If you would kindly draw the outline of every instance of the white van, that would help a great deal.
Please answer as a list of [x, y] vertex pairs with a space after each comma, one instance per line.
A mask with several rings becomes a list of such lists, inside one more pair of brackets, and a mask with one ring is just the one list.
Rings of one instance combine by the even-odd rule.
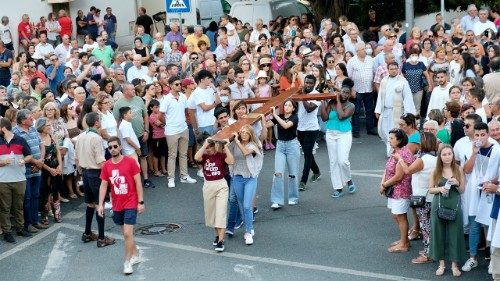
[[258, 18], [263, 19], [264, 24], [268, 24], [270, 20], [274, 19], [278, 16], [288, 17], [292, 16], [299, 16], [303, 13], [312, 14], [311, 10], [301, 2], [292, 0], [256, 0], [254, 1], [241, 1], [232, 3], [230, 15], [240, 20], [244, 23], [249, 23], [253, 26]]
[[211, 21], [218, 22], [221, 16], [224, 15], [221, 0], [182, 0], [185, 1], [190, 1], [191, 13], [184, 13], [180, 14], [176, 13], [167, 13], [167, 25], [172, 22], [181, 22], [182, 25], [186, 25], [190, 26], [197, 25], [201, 25], [207, 27]]

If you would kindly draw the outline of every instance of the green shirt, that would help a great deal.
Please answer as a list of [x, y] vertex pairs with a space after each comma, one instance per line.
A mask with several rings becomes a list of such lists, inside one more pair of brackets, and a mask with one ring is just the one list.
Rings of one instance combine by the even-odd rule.
[[96, 59], [103, 61], [107, 68], [111, 66], [111, 60], [113, 57], [113, 51], [111, 47], [106, 45], [102, 51], [99, 47], [93, 49], [92, 54], [93, 55], [97, 58]]
[[445, 127], [437, 132], [436, 136], [442, 143], [446, 144], [450, 144], [451, 142], [450, 135], [447, 129]]
[[135, 96], [133, 99], [129, 100], [123, 97], [116, 101], [113, 107], [113, 114], [116, 120], [120, 119], [119, 109], [126, 106], [130, 107], [132, 111], [132, 118], [131, 122], [133, 129], [135, 133], [138, 138], [142, 137], [145, 130], [144, 125], [144, 118], [148, 119], [147, 118], [147, 110], [144, 101], [139, 97]]

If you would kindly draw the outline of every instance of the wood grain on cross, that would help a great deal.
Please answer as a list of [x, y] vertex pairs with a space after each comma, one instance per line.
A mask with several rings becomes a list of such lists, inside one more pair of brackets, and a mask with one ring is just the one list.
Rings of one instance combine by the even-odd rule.
[[286, 100], [290, 98], [295, 101], [318, 100], [331, 99], [336, 96], [333, 94], [298, 94], [301, 89], [297, 88], [292, 88], [273, 97], [263, 98], [248, 98], [244, 100], [246, 104], [264, 103], [262, 106], [241, 118], [231, 125], [225, 127], [211, 138], [215, 141], [221, 141], [225, 139], [231, 139], [234, 132], [238, 132], [244, 125], [251, 125], [257, 122], [261, 119], [261, 114], [267, 115], [272, 112], [272, 108], [281, 106]]

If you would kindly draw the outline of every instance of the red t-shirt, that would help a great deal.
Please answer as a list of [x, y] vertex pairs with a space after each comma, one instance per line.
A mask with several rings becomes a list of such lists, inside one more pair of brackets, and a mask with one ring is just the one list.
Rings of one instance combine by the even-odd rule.
[[30, 39], [31, 39], [32, 35], [32, 31], [31, 26], [29, 22], [20, 22], [18, 26], [18, 35], [19, 39], [24, 39], [23, 35], [22, 37], [22, 32], [24, 32], [26, 36]]
[[226, 170], [226, 165], [225, 160], [227, 154], [218, 152], [213, 155], [203, 154], [202, 159], [204, 178], [208, 181], [213, 181], [225, 178]]
[[138, 199], [137, 191], [134, 179], [134, 176], [140, 173], [140, 169], [136, 161], [128, 156], [124, 156], [122, 160], [117, 163], [113, 163], [112, 159], [107, 160], [101, 168], [101, 172], [100, 179], [104, 181], [108, 181], [108, 184], [111, 189], [112, 207], [113, 211], [122, 211], [125, 209], [137, 209]]
[[71, 38], [72, 36], [72, 21], [69, 17], [65, 16], [66, 17], [62, 17], [58, 20], [61, 27], [60, 36], [67, 35]]

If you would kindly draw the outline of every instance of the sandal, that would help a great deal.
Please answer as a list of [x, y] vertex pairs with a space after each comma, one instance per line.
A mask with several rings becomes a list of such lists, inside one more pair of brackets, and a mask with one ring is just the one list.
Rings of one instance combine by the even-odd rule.
[[452, 266], [452, 273], [454, 277], [459, 277], [461, 276], [461, 272], [458, 267], [454, 266]]
[[413, 229], [409, 235], [408, 234], [408, 239], [411, 241], [415, 240], [422, 239], [422, 235], [421, 231], [414, 230]]
[[390, 244], [390, 248], [391, 247], [398, 245], [400, 242], [400, 240], [398, 240], [393, 242]]
[[77, 199], [79, 197], [75, 194], [71, 194], [69, 197], [73, 199]]
[[414, 264], [421, 264], [430, 263], [433, 261], [430, 258], [424, 255], [420, 255], [419, 257], [412, 259], [411, 263], [412, 262]]
[[408, 252], [409, 250], [409, 246], [407, 247], [400, 246], [399, 244], [396, 245], [388, 248], [388, 251], [391, 253], [399, 253]]
[[439, 266], [438, 269], [437, 269], [435, 274], [437, 275], [435, 276], [441, 276], [443, 275], [445, 270], [445, 266]]
[[164, 177], [165, 175], [158, 171], [156, 171], [155, 173], [154, 171], [154, 176], [159, 177]]

